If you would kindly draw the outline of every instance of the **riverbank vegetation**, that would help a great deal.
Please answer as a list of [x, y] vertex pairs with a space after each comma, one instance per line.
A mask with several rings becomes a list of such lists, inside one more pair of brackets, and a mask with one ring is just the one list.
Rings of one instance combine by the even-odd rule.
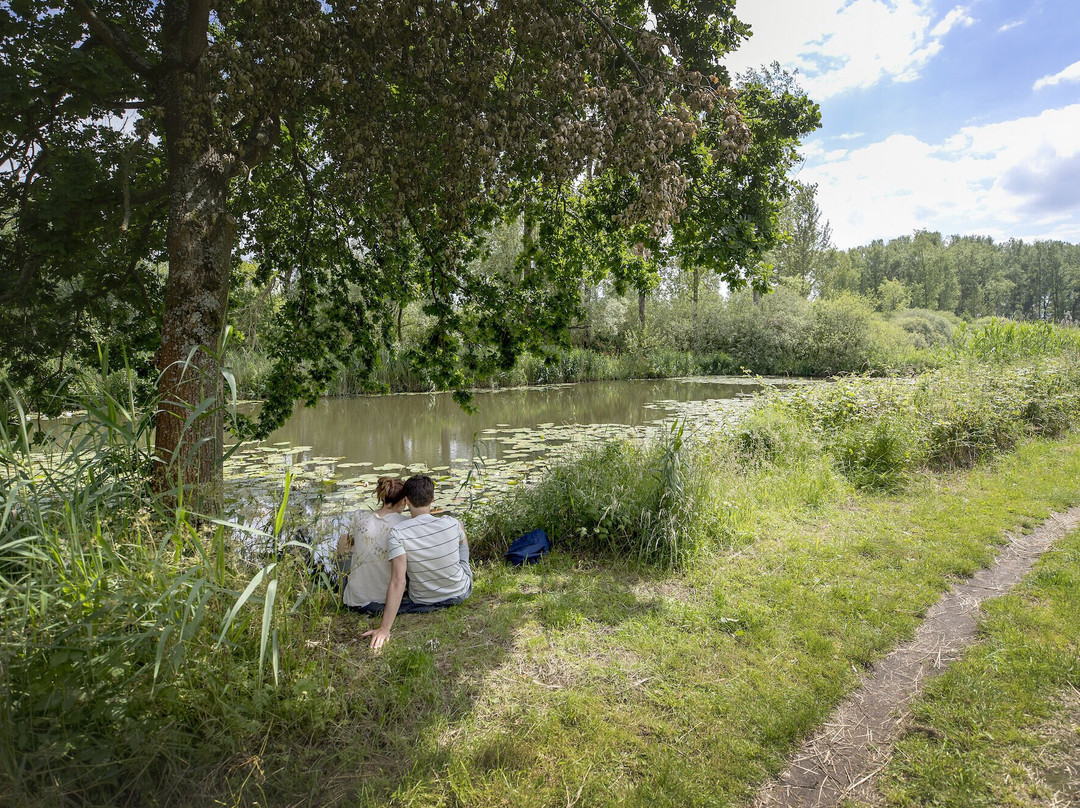
[[[994, 242], [990, 239], [923, 232], [850, 250], [835, 250], [828, 243], [827, 225], [816, 206], [813, 187], [799, 186], [784, 211], [787, 239], [763, 258], [775, 290], [763, 296], [746, 289], [732, 294], [692, 265], [658, 266], [655, 284], [646, 291], [622, 288], [610, 281], [582, 284], [579, 309], [564, 342], [526, 350], [509, 369], [497, 369], [472, 379], [473, 385], [500, 387], [595, 380], [717, 374], [828, 376], [838, 373], [892, 374], [917, 371], [938, 365], [941, 348], [950, 344], [958, 327], [984, 324], [988, 319], [1073, 324], [1080, 320], [1080, 248], [1063, 242]], [[431, 322], [418, 304], [401, 307], [391, 343], [382, 349], [372, 377], [345, 363], [326, 392], [347, 396], [373, 389], [415, 391], [431, 389], [435, 382], [410, 362]], [[263, 390], [272, 364], [265, 346], [273, 300], [252, 288], [239, 293], [236, 320], [249, 342], [235, 344], [231, 359], [243, 394], [257, 398]], [[497, 231], [502, 244], [488, 260], [494, 265], [521, 250], [522, 224]]]
[[547, 525], [557, 544], [552, 557], [525, 571], [482, 562], [473, 599], [442, 614], [403, 619], [387, 652], [372, 657], [358, 637], [367, 622], [338, 611], [335, 593], [310, 572], [305, 547], [282, 536], [280, 517], [266, 531], [279, 552], [257, 560], [233, 553], [230, 528], [154, 494], [137, 471], [150, 457], [144, 427], [126, 402], [101, 396], [65, 451], [44, 457], [33, 454], [25, 421], [12, 411], [0, 447], [6, 481], [0, 510], [2, 789], [13, 804], [266, 804], [291, 803], [544, 805], [567, 799], [585, 804], [723, 804], [746, 796], [855, 682], [857, 672], [907, 635], [953, 576], [987, 564], [1003, 532], [1080, 501], [1080, 398], [1073, 332], [1030, 326], [994, 326], [972, 333], [939, 368], [910, 380], [855, 379], [770, 400], [723, 436], [699, 435], [686, 423], [649, 448], [618, 443], [572, 461], [489, 514], [467, 515], [478, 556], [495, 557], [518, 528]]

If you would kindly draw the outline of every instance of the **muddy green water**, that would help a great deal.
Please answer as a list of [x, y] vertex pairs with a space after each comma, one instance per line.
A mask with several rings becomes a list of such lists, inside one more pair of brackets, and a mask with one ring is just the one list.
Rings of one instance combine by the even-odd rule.
[[448, 394], [415, 394], [326, 399], [313, 408], [300, 407], [286, 424], [272, 435], [268, 443], [286, 442], [296, 446], [310, 446], [314, 454], [344, 458], [346, 462], [400, 463], [404, 465], [446, 466], [478, 456], [500, 458], [515, 452], [501, 439], [515, 430], [550, 432], [557, 426], [560, 433], [580, 426], [584, 435], [590, 426], [605, 424], [636, 427], [679, 414], [686, 404], [708, 401], [726, 401], [751, 394], [760, 388], [755, 384], [728, 380], [696, 379], [680, 380], [594, 382], [541, 388], [524, 388], [476, 393], [474, 402], [477, 412], [468, 415]]
[[326, 549], [354, 513], [375, 505], [372, 492], [378, 476], [428, 473], [437, 480], [437, 504], [458, 513], [508, 489], [535, 481], [551, 465], [592, 444], [615, 438], [648, 439], [681, 418], [689, 432], [718, 430], [749, 402], [762, 385], [754, 381], [735, 378], [696, 378], [692, 379], [603, 382], [479, 392], [474, 398], [475, 413], [466, 413], [449, 394], [410, 394], [323, 399], [314, 408], [299, 407], [287, 423], [263, 443], [242, 445], [226, 463], [226, 479], [234, 515], [248, 526], [266, 530], [283, 495], [286, 473], [291, 483], [287, 524], [303, 528], [307, 539]]

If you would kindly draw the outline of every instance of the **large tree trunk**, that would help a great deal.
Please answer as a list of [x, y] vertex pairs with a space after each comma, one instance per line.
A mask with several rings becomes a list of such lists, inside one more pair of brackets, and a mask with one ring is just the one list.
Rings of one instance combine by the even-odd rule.
[[199, 57], [206, 42], [207, 6], [203, 3], [174, 2], [166, 4], [163, 55], [171, 68], [158, 87], [163, 110], [170, 186], [170, 209], [167, 238], [169, 264], [159, 359], [159, 407], [156, 419], [156, 484], [159, 490], [180, 492], [196, 507], [211, 508], [220, 502], [223, 446], [222, 379], [217, 355], [226, 321], [234, 227], [228, 211], [228, 191], [233, 161], [216, 147], [208, 82]]
[[224, 329], [227, 310], [233, 229], [227, 210], [228, 174], [220, 159], [211, 152], [194, 164], [172, 171], [173, 184], [168, 236], [169, 272], [166, 286], [161, 348], [159, 355], [159, 409], [156, 422], [156, 446], [159, 488], [170, 488], [179, 484], [197, 493], [200, 500], [214, 502], [219, 498], [223, 441], [222, 380], [217, 355]]

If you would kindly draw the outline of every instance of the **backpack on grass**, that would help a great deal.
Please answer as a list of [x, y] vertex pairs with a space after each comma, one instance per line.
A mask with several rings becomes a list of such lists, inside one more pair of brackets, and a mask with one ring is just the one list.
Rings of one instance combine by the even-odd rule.
[[535, 563], [541, 559], [552, 548], [552, 544], [544, 530], [537, 528], [517, 538], [510, 546], [504, 556], [509, 563], [518, 566]]

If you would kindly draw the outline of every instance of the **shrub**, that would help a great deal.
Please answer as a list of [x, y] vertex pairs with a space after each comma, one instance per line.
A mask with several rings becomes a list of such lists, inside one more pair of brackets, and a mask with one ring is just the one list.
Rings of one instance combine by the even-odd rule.
[[748, 415], [739, 421], [732, 435], [732, 442], [738, 456], [751, 461], [789, 465], [805, 462], [812, 456], [820, 452], [820, 447], [809, 431], [808, 425], [784, 407], [767, 403], [753, 409]]
[[832, 440], [831, 451], [842, 474], [856, 487], [866, 489], [893, 490], [902, 486], [907, 474], [918, 458], [918, 442], [907, 419], [894, 416], [873, 420], [857, 420], [837, 433]]
[[1033, 433], [1049, 437], [1058, 437], [1080, 419], [1080, 370], [1073, 362], [1020, 368], [1017, 372], [1016, 384], [1023, 398], [1019, 411], [1020, 418]]
[[920, 406], [927, 424], [925, 454], [931, 466], [937, 468], [967, 467], [990, 455], [1011, 448], [1022, 434], [1023, 425], [1018, 416], [1018, 392], [1009, 374], [969, 364], [951, 366], [943, 371], [926, 374], [919, 382]]
[[897, 312], [891, 320], [911, 336], [914, 346], [921, 349], [946, 347], [952, 340], [956, 325], [955, 318], [942, 312], [937, 312], [915, 308]]
[[801, 370], [799, 361], [810, 321], [810, 305], [801, 295], [781, 285], [772, 293], [764, 296], [755, 304], [749, 292], [734, 293], [728, 303], [727, 322], [723, 324], [723, 335], [721, 344], [707, 346], [712, 350], [723, 350], [729, 352], [741, 366], [762, 374], [780, 375], [797, 373]]
[[842, 474], [858, 488], [893, 489], [901, 485], [906, 475], [922, 459], [922, 433], [919, 415], [914, 406], [914, 388], [902, 380], [874, 380], [862, 378], [845, 380], [822, 388], [806, 388], [796, 391], [787, 405], [813, 425]]
[[872, 325], [874, 314], [868, 302], [856, 295], [845, 294], [840, 297], [814, 302], [804, 353], [803, 368], [808, 375], [827, 376], [843, 373], [859, 373], [870, 369], [873, 349], [873, 338]]
[[556, 546], [572, 552], [630, 558], [663, 566], [680, 567], [700, 552], [707, 538], [708, 516], [714, 506], [710, 494], [711, 477], [703, 463], [702, 449], [684, 441], [682, 425], [676, 425], [670, 433], [648, 446], [622, 440], [585, 450], [578, 456], [549, 470], [535, 487], [517, 490], [495, 507], [470, 516], [470, 533], [478, 556], [500, 556], [516, 536], [538, 527], [546, 531]]

